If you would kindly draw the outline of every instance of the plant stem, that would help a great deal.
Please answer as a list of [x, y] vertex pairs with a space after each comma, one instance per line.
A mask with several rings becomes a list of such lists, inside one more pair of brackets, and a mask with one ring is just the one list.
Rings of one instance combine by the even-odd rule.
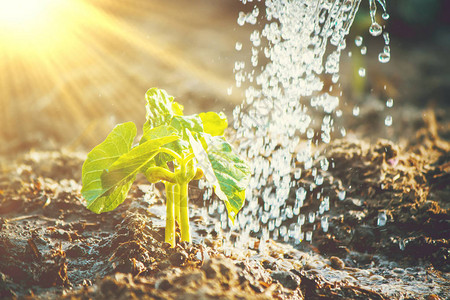
[[166, 194], [166, 217], [165, 238], [165, 242], [170, 243], [172, 248], [175, 247], [176, 238], [175, 237], [175, 219], [174, 215], [175, 209], [174, 204], [174, 186], [176, 185], [168, 182], [165, 182]]
[[191, 240], [190, 234], [189, 219], [188, 196], [188, 182], [183, 182], [179, 184], [180, 194], [180, 218], [181, 224], [180, 222], [181, 232], [181, 241], [183, 241], [190, 242]]
[[170, 155], [175, 158], [178, 162], [179, 163], [181, 164], [183, 161], [183, 159], [179, 154], [172, 150], [167, 148], [162, 147], [158, 150], [160, 150], [160, 152], [166, 153]]
[[174, 200], [175, 218], [176, 222], [181, 226], [180, 215], [180, 187], [178, 184], [174, 184], [173, 188], [174, 188], [173, 192], [174, 196]]
[[195, 154], [194, 153], [190, 153], [187, 157], [184, 158], [184, 163], [186, 164], [191, 160], [194, 158], [195, 158]]

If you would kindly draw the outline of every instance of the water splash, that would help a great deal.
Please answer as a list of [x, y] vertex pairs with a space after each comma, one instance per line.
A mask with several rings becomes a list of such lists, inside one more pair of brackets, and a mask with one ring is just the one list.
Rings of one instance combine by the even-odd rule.
[[[312, 188], [306, 189], [298, 183], [303, 170], [310, 170], [314, 177], [313, 186], [320, 187], [325, 179], [319, 170], [327, 171], [331, 163], [325, 158], [320, 158], [320, 170], [313, 165], [320, 155], [317, 149], [318, 143], [329, 143], [333, 132], [338, 131], [345, 137], [345, 128], [335, 128], [334, 118], [343, 115], [338, 109], [341, 92], [339, 80], [339, 66], [341, 54], [346, 47], [346, 38], [362, 0], [267, 0], [254, 6], [248, 13], [240, 12], [237, 21], [238, 25], [256, 25], [260, 28], [253, 30], [249, 38], [251, 55], [249, 69], [243, 61], [236, 62], [234, 70], [237, 87], [246, 86], [244, 103], [236, 108], [233, 113], [239, 151], [247, 156], [252, 165], [253, 175], [247, 194], [247, 204], [237, 216], [236, 225], [242, 229], [237, 242], [244, 244], [250, 232], [261, 237], [261, 248], [271, 232], [272, 238], [299, 243], [304, 237], [308, 241], [312, 240], [313, 231], [302, 232], [301, 225], [319, 223], [325, 233], [328, 229], [328, 216], [324, 215], [330, 208], [330, 197], [319, 192], [314, 195], [320, 203], [318, 211], [300, 215], [301, 208]], [[383, 34], [383, 28], [376, 21], [376, 1], [369, 0], [372, 23], [369, 30], [372, 35], [377, 36]], [[355, 43], [364, 55], [367, 50], [362, 37], [356, 37]], [[221, 219], [222, 227], [233, 226], [225, 219]], [[389, 48], [389, 37], [384, 33], [385, 46]], [[385, 1], [377, 1], [386, 14]], [[242, 51], [242, 42], [235, 45], [236, 51]], [[359, 116], [359, 107], [355, 106], [352, 113]], [[366, 69], [360, 68], [359, 75], [365, 77]], [[342, 201], [345, 197], [345, 190], [338, 194]], [[385, 47], [384, 55], [390, 55]], [[317, 122], [317, 115], [323, 120]]]

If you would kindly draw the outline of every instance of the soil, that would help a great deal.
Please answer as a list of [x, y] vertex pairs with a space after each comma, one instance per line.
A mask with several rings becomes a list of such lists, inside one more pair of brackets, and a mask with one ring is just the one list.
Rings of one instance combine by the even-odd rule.
[[[113, 212], [97, 215], [87, 210], [80, 194], [81, 165], [85, 156], [81, 153], [32, 151], [13, 161], [2, 161], [0, 183], [0, 298], [132, 299], [136, 298], [153, 299], [449, 299], [449, 252], [450, 220], [448, 213], [450, 195], [449, 142], [440, 138], [439, 134], [445, 134], [445, 127], [439, 126], [433, 113], [429, 111], [422, 127], [409, 145], [403, 147], [386, 140], [380, 140], [376, 143], [347, 139], [333, 141], [325, 152], [334, 165], [323, 175], [325, 179], [321, 186], [315, 185], [311, 172], [304, 171], [298, 184], [312, 190], [301, 209], [303, 214], [317, 211], [324, 197], [329, 196], [329, 228], [325, 231], [320, 220], [304, 224], [302, 231], [313, 230], [314, 235], [311, 243], [304, 241], [294, 246], [273, 240], [260, 241], [256, 232], [249, 249], [237, 249], [228, 244], [214, 216], [202, 215], [203, 192], [194, 181], [190, 188], [192, 229], [194, 233], [193, 243], [180, 243], [173, 249], [163, 241], [164, 229], [164, 195], [161, 187], [152, 188], [143, 178], [138, 179], [126, 201]], [[316, 195], [320, 190], [322, 197], [318, 202]], [[380, 218], [380, 212], [385, 218], [385, 225]], [[289, 226], [289, 218], [284, 223]]]

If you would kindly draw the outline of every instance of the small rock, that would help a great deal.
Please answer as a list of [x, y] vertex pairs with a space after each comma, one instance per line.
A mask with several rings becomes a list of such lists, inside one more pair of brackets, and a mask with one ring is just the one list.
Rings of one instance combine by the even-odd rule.
[[172, 265], [177, 267], [181, 266], [185, 263], [188, 258], [187, 254], [184, 252], [175, 252], [177, 253], [173, 253], [169, 258], [169, 260]]
[[338, 257], [334, 256], [331, 256], [330, 259], [331, 267], [337, 270], [340, 270], [344, 268], [345, 267], [345, 263]]
[[274, 271], [276, 272], [272, 272], [271, 277], [275, 280], [277, 281], [286, 288], [293, 290], [297, 289], [297, 288], [300, 284], [301, 280], [300, 277], [288, 271]]

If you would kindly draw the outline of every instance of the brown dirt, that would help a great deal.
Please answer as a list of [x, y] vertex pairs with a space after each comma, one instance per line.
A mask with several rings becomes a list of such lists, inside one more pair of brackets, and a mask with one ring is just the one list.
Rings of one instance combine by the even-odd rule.
[[[86, 209], [80, 193], [80, 169], [84, 156], [78, 153], [54, 152], [30, 152], [15, 161], [1, 163], [0, 192], [0, 293], [2, 298], [36, 298], [192, 299], [387, 299], [408, 296], [412, 299], [423, 299], [424, 295], [411, 292], [397, 294], [342, 279], [331, 281], [326, 274], [337, 271], [354, 278], [363, 270], [371, 266], [371, 276], [377, 275], [372, 266], [386, 261], [394, 262], [398, 268], [424, 267], [441, 300], [449, 296], [445, 288], [448, 282], [450, 219], [448, 215], [448, 200], [450, 196], [448, 163], [449, 143], [439, 137], [439, 127], [431, 110], [425, 120], [425, 126], [417, 132], [417, 138], [405, 148], [384, 139], [373, 145], [362, 141], [336, 140], [325, 150], [326, 156], [333, 159], [334, 167], [324, 173], [325, 181], [321, 186], [315, 186], [311, 172], [304, 172], [298, 184], [313, 190], [301, 211], [305, 214], [318, 209], [320, 201], [315, 200], [317, 192], [330, 197], [330, 225], [327, 233], [322, 232], [319, 221], [305, 224], [302, 230], [306, 231], [316, 226], [312, 243], [304, 242], [294, 248], [270, 240], [264, 251], [258, 247], [259, 240], [255, 239], [253, 249], [224, 248], [222, 232], [217, 232], [214, 219], [205, 220], [198, 209], [193, 209], [191, 220], [194, 234], [194, 244], [179, 243], [173, 250], [163, 242], [163, 224], [158, 213], [163, 211], [163, 192], [157, 189], [145, 197], [145, 191], [149, 188], [144, 179], [139, 179], [125, 202], [112, 212], [96, 215]], [[202, 191], [192, 185], [190, 189], [191, 202], [202, 207]], [[387, 225], [377, 226], [378, 214], [383, 210], [387, 216]], [[338, 200], [338, 191], [346, 190], [346, 200]]]

